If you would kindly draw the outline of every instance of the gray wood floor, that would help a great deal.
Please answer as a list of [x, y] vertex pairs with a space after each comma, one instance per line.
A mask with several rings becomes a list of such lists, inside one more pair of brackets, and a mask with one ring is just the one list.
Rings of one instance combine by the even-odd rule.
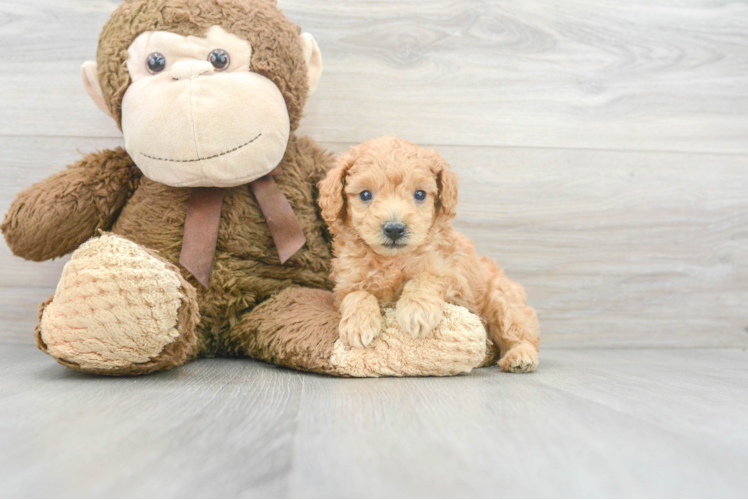
[[748, 369], [748, 351], [735, 349], [685, 350], [628, 349], [552, 350], [545, 352], [541, 371], [526, 376], [505, 374], [489, 367], [461, 377], [441, 379], [338, 379], [302, 374], [250, 360], [202, 360], [170, 372], [142, 378], [103, 378], [79, 374], [59, 366], [27, 345], [0, 345], [4, 362], [0, 367], [0, 492], [7, 497], [81, 496], [86, 497], [234, 497], [238, 496], [303, 497], [674, 497], [745, 497], [748, 493]]
[[[143, 378], [105, 379], [68, 372], [32, 347], [37, 304], [52, 294], [66, 259], [41, 264], [20, 261], [0, 242], [0, 456], [0, 496], [494, 496], [748, 496], [748, 186], [748, 2], [727, 0], [674, 1], [550, 0], [278, 0], [288, 15], [318, 40], [326, 64], [319, 90], [309, 101], [300, 131], [337, 153], [369, 138], [391, 133], [440, 151], [462, 178], [457, 226], [527, 288], [530, 303], [538, 309], [543, 331], [540, 371], [529, 376], [511, 376], [489, 368], [452, 379], [340, 380], [297, 373], [246, 360], [204, 360], [168, 373]], [[0, 213], [19, 190], [61, 169], [85, 152], [122, 144], [120, 131], [89, 100], [80, 84], [80, 63], [94, 59], [99, 30], [119, 0], [1, 0], [0, 5]]]

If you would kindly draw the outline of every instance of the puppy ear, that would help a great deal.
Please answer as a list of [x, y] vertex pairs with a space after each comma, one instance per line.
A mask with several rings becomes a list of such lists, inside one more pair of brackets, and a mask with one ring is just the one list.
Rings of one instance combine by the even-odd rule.
[[319, 192], [319, 198], [318, 203], [321, 209], [322, 216], [328, 225], [332, 234], [336, 234], [342, 225], [342, 220], [345, 219], [345, 213], [346, 203], [344, 191], [345, 185], [345, 178], [348, 171], [359, 157], [359, 148], [355, 147], [337, 159], [335, 165], [328, 173], [325, 179], [318, 184]]
[[437, 205], [438, 209], [445, 218], [450, 219], [455, 218], [458, 202], [458, 178], [457, 174], [450, 170], [447, 163], [441, 160], [436, 174], [437, 178], [437, 183], [439, 191], [439, 199]]

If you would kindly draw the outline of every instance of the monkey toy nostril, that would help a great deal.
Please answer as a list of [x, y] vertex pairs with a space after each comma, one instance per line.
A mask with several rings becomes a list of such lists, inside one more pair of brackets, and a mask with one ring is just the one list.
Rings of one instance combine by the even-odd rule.
[[398, 223], [389, 223], [383, 226], [383, 230], [384, 234], [391, 240], [394, 242], [403, 237], [406, 231], [406, 226], [402, 224]]

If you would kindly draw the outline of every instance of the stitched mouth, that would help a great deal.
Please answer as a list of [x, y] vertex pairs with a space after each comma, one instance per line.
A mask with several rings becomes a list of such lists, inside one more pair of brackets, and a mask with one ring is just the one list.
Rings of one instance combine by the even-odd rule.
[[151, 159], [162, 161], [175, 162], [186, 163], [195, 162], [213, 159], [222, 156], [235, 152], [243, 148], [259, 139], [262, 134], [260, 132], [257, 136], [243, 144], [232, 149], [211, 156], [194, 159], [174, 159], [162, 158], [149, 155], [144, 153], [140, 153], [140, 155], [145, 157]]

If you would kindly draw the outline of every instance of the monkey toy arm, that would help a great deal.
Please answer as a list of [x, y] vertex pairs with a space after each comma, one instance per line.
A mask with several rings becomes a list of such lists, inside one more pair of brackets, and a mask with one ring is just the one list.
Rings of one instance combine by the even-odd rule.
[[0, 227], [11, 250], [16, 255], [29, 260], [42, 261], [62, 256], [74, 250], [100, 230], [107, 230], [112, 227], [120, 211], [132, 194], [138, 184], [141, 174], [124, 149], [118, 148], [89, 154], [63, 171], [53, 175], [18, 194]]

